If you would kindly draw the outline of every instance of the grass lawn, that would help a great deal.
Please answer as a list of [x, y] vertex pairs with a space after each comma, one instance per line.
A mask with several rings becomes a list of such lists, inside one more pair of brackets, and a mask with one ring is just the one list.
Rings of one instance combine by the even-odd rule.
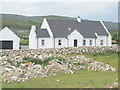
[[[92, 88], [90, 87], [97, 88], [107, 88], [109, 86], [113, 85], [116, 81], [117, 78], [118, 80], [118, 72], [104, 72], [92, 71], [84, 70], [81, 70], [77, 71], [73, 74], [59, 74], [54, 76], [44, 77], [45, 78], [29, 79], [28, 81], [19, 83], [14, 83], [6, 84], [8, 83], [3, 83], [3, 88]], [[106, 55], [98, 55], [94, 56], [91, 54], [85, 55], [86, 57], [90, 57], [98, 61], [103, 62], [107, 64], [109, 64], [114, 67], [118, 69], [118, 58], [116, 53], [112, 53], [114, 54]], [[60, 81], [55, 81], [58, 80]]]
[[30, 41], [26, 40], [21, 40], [20, 43], [20, 45], [28, 45], [28, 42]]

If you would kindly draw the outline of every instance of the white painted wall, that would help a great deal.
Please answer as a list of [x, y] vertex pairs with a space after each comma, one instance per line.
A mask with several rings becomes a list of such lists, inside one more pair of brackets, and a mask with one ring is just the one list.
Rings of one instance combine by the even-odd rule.
[[[67, 38], [55, 38], [55, 41], [54, 39], [55, 42], [54, 44], [56, 49], [57, 48], [67, 47]], [[58, 41], [61, 40], [61, 45], [58, 45]]]
[[[53, 42], [53, 39], [46, 37], [44, 38], [38, 38], [38, 48], [54, 48], [53, 45], [52, 40]], [[41, 41], [44, 40], [45, 41], [45, 45], [41, 45]]]
[[53, 41], [54, 37], [52, 31], [48, 23], [46, 17], [45, 19], [44, 17], [43, 22], [41, 26], [41, 29], [47, 29], [48, 32], [50, 36], [51, 40], [52, 47], [54, 47], [54, 39]]
[[102, 21], [100, 21], [104, 28], [108, 34], [109, 36], [107, 38], [107, 46], [112, 46], [112, 37], [110, 33]]
[[[86, 45], [82, 45], [85, 46], [95, 46], [95, 38], [84, 38], [85, 41], [86, 39]], [[92, 45], [90, 45], [90, 40], [92, 40]]]
[[[96, 46], [108, 46], [107, 36], [98, 36], [96, 40]], [[103, 45], [100, 45], [100, 41], [103, 40]]]
[[2, 40], [3, 41], [7, 41], [12, 40], [13, 42], [13, 50], [19, 50], [19, 48], [20, 38], [13, 32], [7, 27], [6, 27], [0, 31], [0, 42]]
[[[99, 36], [95, 39], [96, 38], [84, 38], [85, 41], [86, 39], [86, 45], [83, 46], [108, 46], [108, 43], [107, 38], [108, 40], [107, 36], [103, 36], [97, 35]], [[89, 43], [91, 39], [92, 41], [92, 45], [89, 45], [91, 44]], [[101, 40], [103, 40], [103, 45], [99, 44], [101, 43]]]
[[29, 36], [29, 49], [37, 49], [37, 37], [35, 32], [36, 28], [35, 26], [32, 26], [31, 29]]
[[68, 37], [68, 47], [74, 47], [74, 39], [77, 39], [78, 40], [77, 43], [78, 46], [82, 46], [83, 44], [83, 36], [76, 30], [74, 30]]

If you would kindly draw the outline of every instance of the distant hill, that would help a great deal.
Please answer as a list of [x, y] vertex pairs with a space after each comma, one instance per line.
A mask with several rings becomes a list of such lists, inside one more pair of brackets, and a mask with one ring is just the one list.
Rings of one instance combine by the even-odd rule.
[[[76, 19], [71, 17], [57, 16], [53, 15], [45, 16], [27, 16], [12, 14], [0, 14], [1, 17], [2, 15], [2, 27], [8, 26], [10, 28], [16, 30], [24, 30], [25, 29], [30, 30], [30, 29], [32, 25], [36, 25], [38, 29], [39, 28], [40, 28], [42, 21], [44, 17], [48, 19], [57, 20], [55, 19], [66, 20]], [[107, 28], [111, 31], [117, 31], [117, 23], [113, 22], [109, 22], [105, 21], [104, 22]]]
[[110, 22], [104, 21], [104, 23], [109, 30], [118, 31], [118, 23], [114, 22]]

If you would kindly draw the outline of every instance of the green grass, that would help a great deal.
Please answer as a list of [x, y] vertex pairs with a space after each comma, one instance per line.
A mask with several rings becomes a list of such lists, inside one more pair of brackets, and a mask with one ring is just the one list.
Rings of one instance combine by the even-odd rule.
[[73, 64], [75, 65], [79, 65], [83, 66], [87, 65], [79, 62], [75, 63]]
[[[112, 71], [106, 72], [91, 71], [85, 70], [81, 70], [77, 71], [73, 74], [58, 74], [55, 76], [51, 76], [42, 78], [30, 79], [27, 81], [23, 83], [24, 82], [18, 83], [10, 83], [12, 84], [3, 83], [3, 88], [86, 88], [90, 87], [97, 88], [105, 88], [111, 85], [116, 82], [116, 79], [118, 79], [118, 72], [110, 72]], [[97, 54], [95, 57], [94, 54], [87, 54], [84, 56], [91, 58], [92, 58], [98, 61], [103, 62], [107, 64], [109, 64], [114, 67], [118, 69], [118, 57], [117, 53], [114, 53], [113, 51], [113, 53], [101, 55], [102, 54]], [[55, 81], [57, 80], [61, 80], [59, 82]], [[74, 54], [74, 56], [77, 55], [79, 54]]]
[[95, 60], [102, 62], [106, 64], [108, 64], [116, 68], [118, 68], [118, 53], [111, 53], [109, 54], [105, 54], [101, 55], [103, 54], [98, 55], [92, 54], [86, 54], [85, 56], [89, 58], [93, 58]]
[[56, 56], [52, 57], [54, 56], [50, 57], [49, 57], [43, 60], [38, 58], [26, 57], [23, 58], [23, 60], [25, 60], [27, 62], [31, 62], [36, 64], [40, 64], [40, 65], [44, 66], [48, 65], [48, 62], [52, 60], [56, 60], [57, 59], [61, 61], [61, 60], [65, 60], [65, 59], [61, 57]]
[[20, 43], [20, 45], [28, 45], [28, 42], [30, 41], [26, 40], [21, 40]]
[[[93, 87], [98, 88], [102, 87], [106, 87], [114, 83], [116, 78], [117, 78], [117, 77], [116, 73], [112, 72], [101, 72], [89, 71], [85, 70], [81, 70], [79, 71], [78, 71], [74, 74], [59, 74], [55, 76], [51, 76], [43, 78], [34, 79], [30, 79], [27, 81], [23, 83], [22, 81], [22, 83], [18, 83], [4, 84], [3, 85], [4, 88], [78, 88]], [[57, 80], [61, 80], [59, 82], [55, 81]]]

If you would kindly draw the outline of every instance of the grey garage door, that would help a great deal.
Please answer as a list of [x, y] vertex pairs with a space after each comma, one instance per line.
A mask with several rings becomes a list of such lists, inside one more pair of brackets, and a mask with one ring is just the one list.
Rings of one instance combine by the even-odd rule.
[[0, 49], [13, 49], [13, 41], [0, 41]]

